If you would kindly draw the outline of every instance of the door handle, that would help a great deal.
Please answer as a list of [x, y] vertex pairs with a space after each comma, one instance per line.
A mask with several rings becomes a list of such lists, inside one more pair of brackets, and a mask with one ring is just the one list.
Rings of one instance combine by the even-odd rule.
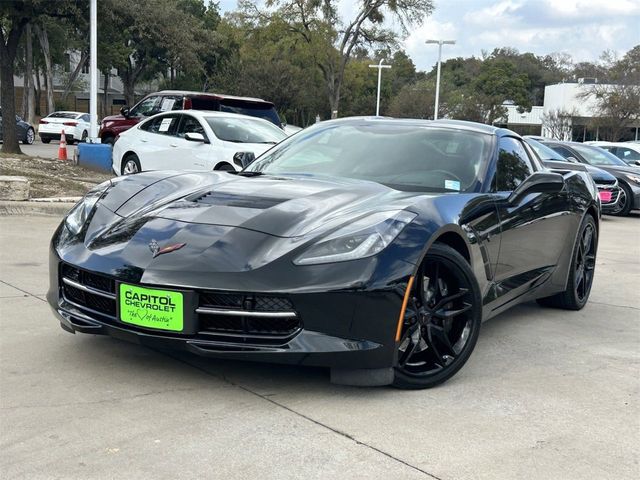
[[141, 139], [141, 141], [140, 139], [141, 143], [146, 143], [149, 141], [145, 139]]
[[177, 144], [173, 143], [169, 145], [172, 147], [177, 147]]

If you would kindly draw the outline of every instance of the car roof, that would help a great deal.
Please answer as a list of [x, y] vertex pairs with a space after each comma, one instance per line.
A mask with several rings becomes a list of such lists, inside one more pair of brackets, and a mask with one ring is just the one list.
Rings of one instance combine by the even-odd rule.
[[361, 124], [364, 122], [368, 122], [380, 124], [397, 125], [430, 126], [428, 127], [441, 127], [464, 130], [493, 135], [512, 135], [517, 137], [521, 136], [507, 129], [475, 122], [445, 119], [432, 120], [407, 118], [399, 118], [376, 116], [356, 116], [324, 121], [321, 123], [342, 124]]
[[192, 97], [199, 97], [208, 98], [223, 99], [240, 100], [254, 102], [273, 104], [273, 103], [260, 98], [254, 97], [247, 97], [237, 96], [207, 92], [201, 92], [181, 90], [162, 90], [164, 91], [155, 92], [148, 95], [182, 95]]
[[201, 118], [208, 117], [216, 117], [223, 118], [227, 117], [236, 118], [240, 118], [263, 121], [275, 126], [273, 123], [263, 118], [258, 117], [254, 116], [241, 114], [230, 112], [226, 112], [206, 110], [197, 110], [190, 109], [186, 110], [173, 110], [169, 111], [161, 112], [153, 116], [154, 117], [165, 114], [186, 114]]

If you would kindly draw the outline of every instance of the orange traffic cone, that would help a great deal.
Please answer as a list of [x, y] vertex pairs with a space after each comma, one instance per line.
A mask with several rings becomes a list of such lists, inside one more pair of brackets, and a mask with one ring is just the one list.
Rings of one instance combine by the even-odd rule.
[[58, 160], [60, 160], [64, 161], [68, 160], [67, 154], [66, 141], [64, 130], [62, 130], [61, 135], [58, 153]]

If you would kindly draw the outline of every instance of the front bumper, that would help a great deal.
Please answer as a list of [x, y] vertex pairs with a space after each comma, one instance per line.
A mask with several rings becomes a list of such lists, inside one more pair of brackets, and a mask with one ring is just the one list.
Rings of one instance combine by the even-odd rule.
[[[326, 367], [338, 370], [347, 369], [378, 370], [389, 372], [396, 361], [397, 346], [394, 338], [405, 285], [399, 285], [395, 288], [377, 291], [350, 291], [280, 294], [290, 301], [300, 320], [299, 327], [275, 339], [268, 336], [219, 332], [203, 332], [203, 316], [195, 311], [202, 303], [203, 291], [198, 289], [187, 290], [184, 333], [167, 332], [133, 326], [122, 322], [117, 315], [106, 314], [69, 299], [63, 278], [62, 262], [53, 247], [50, 256], [50, 289], [46, 298], [64, 329], [70, 332], [102, 334], [154, 348], [181, 350], [208, 357]], [[111, 278], [114, 283], [113, 302], [117, 302], [117, 286], [124, 278]], [[94, 272], [86, 272], [90, 275], [108, 276]], [[147, 287], [160, 288], [164, 286], [146, 284]]]
[[[61, 137], [61, 133], [55, 133], [39, 132], [38, 134], [41, 140], [54, 140], [59, 141]], [[76, 137], [75, 138], [74, 134], [65, 132], [65, 139], [68, 143], [69, 142], [75, 141]]]

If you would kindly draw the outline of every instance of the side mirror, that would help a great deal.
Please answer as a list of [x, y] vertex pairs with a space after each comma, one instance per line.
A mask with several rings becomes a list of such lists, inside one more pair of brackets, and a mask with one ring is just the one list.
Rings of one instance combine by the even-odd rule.
[[640, 160], [634, 160], [629, 162], [631, 165], [640, 166]]
[[514, 205], [518, 204], [523, 198], [532, 193], [556, 193], [561, 191], [564, 187], [564, 179], [562, 175], [558, 173], [546, 172], [535, 172], [522, 182], [511, 194], [507, 200], [509, 204]]
[[573, 163], [579, 163], [579, 162], [575, 157], [571, 156], [570, 156], [566, 158], [567, 161]]
[[121, 107], [120, 112], [120, 114], [126, 118], [129, 118], [129, 108], [127, 107]]
[[205, 139], [203, 135], [201, 133], [193, 132], [189, 132], [187, 133], [186, 133], [184, 138], [189, 141], [205, 143]]
[[255, 154], [252, 152], [236, 152], [233, 157], [233, 163], [243, 169], [252, 163], [255, 159]]

